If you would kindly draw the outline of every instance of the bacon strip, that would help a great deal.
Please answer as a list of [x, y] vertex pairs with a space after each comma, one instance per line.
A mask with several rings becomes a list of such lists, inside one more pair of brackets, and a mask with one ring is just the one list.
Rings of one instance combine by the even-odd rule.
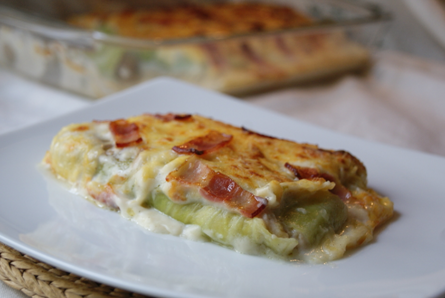
[[120, 119], [110, 122], [109, 126], [114, 138], [116, 145], [116, 147], [121, 148], [131, 146], [136, 144], [142, 142], [142, 139], [139, 133], [139, 127], [134, 123], [130, 123], [124, 119]]
[[197, 187], [202, 196], [209, 201], [213, 202], [222, 203], [230, 209], [235, 211], [248, 218], [252, 218], [258, 215], [264, 210], [267, 205], [267, 200], [261, 197], [256, 196], [240, 187], [238, 184], [229, 177], [221, 173], [216, 172], [204, 164], [199, 159], [195, 159], [190, 162], [186, 162], [175, 171], [170, 173], [166, 178], [167, 181], [176, 181], [184, 185]]
[[205, 154], [210, 153], [226, 145], [230, 142], [233, 137], [230, 135], [222, 133], [216, 131], [212, 131], [204, 136], [193, 139], [183, 144], [172, 148], [176, 153], [181, 154], [192, 154], [201, 155]]
[[327, 181], [334, 182], [336, 187], [330, 190], [331, 193], [340, 197], [344, 202], [352, 197], [352, 193], [348, 189], [335, 179], [332, 175], [325, 173], [320, 173], [317, 169], [313, 168], [303, 167], [294, 166], [286, 162], [285, 167], [288, 169], [299, 179], [306, 179], [311, 180], [319, 178], [323, 178]]
[[299, 179], [313, 179], [319, 177], [320, 177], [320, 175], [317, 169], [305, 167], [297, 167], [292, 165], [286, 162], [285, 167], [288, 169], [292, 172], [293, 172], [295, 176]]
[[207, 186], [199, 190], [203, 197], [210, 201], [223, 202], [228, 207], [233, 210], [236, 210], [244, 216], [252, 218], [261, 213], [267, 205], [267, 200], [263, 198], [256, 196], [249, 192], [243, 189], [234, 181], [229, 177], [220, 173], [216, 173], [215, 171]]
[[336, 179], [332, 176], [326, 173], [321, 173], [320, 176], [321, 177], [328, 181], [336, 183], [334, 188], [330, 190], [330, 192], [338, 196], [344, 201], [345, 201], [351, 198], [352, 197], [352, 193], [344, 186], [339, 182], [335, 181]]

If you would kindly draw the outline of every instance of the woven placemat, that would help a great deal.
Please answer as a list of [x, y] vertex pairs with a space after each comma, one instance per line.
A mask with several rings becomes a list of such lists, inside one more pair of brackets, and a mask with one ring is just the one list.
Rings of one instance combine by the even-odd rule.
[[98, 283], [58, 269], [19, 252], [1, 243], [0, 244], [0, 279], [9, 286], [20, 291], [29, 296], [35, 298], [85, 298], [120, 297], [126, 298], [129, 297], [139, 297], [137, 298], [148, 297], [138, 294], [129, 292]]

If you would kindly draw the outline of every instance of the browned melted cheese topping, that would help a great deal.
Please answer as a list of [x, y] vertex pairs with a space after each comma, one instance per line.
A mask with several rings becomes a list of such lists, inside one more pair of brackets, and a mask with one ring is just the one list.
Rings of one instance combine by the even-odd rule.
[[[166, 117], [144, 114], [146, 115], [130, 118], [128, 122], [137, 125], [143, 142], [140, 146], [146, 147], [146, 150], [157, 149], [173, 150], [180, 154], [195, 154], [205, 164], [214, 170], [229, 176], [242, 187], [251, 190], [265, 185], [273, 180], [280, 182], [289, 182], [306, 177], [296, 177], [294, 172], [286, 164], [296, 167], [310, 163], [312, 169], [320, 179], [332, 180], [346, 186], [353, 184], [366, 185], [366, 169], [360, 161], [347, 152], [323, 150], [314, 145], [296, 143], [291, 141], [266, 136], [197, 115], [190, 116]], [[206, 146], [206, 154], [201, 154]], [[192, 150], [193, 144], [198, 149]], [[206, 138], [210, 143], [205, 144]], [[184, 148], [180, 150], [175, 148]]]
[[112, 13], [92, 13], [73, 16], [69, 19], [69, 23], [83, 28], [99, 30], [105, 28], [113, 34], [136, 38], [159, 39], [167, 39], [197, 37], [223, 37], [231, 35], [291, 28], [311, 24], [311, 19], [288, 7], [278, 5], [261, 3], [218, 3], [198, 6], [179, 6], [161, 9], [143, 10], [129, 10]]

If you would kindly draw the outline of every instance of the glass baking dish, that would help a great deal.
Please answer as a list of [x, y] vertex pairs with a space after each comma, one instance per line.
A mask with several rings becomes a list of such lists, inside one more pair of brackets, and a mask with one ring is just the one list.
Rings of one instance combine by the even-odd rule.
[[[0, 0], [0, 65], [36, 80], [93, 98], [99, 98], [157, 76], [172, 76], [208, 88], [232, 94], [240, 94], [290, 84], [307, 82], [367, 67], [370, 61], [370, 53], [377, 44], [385, 30], [389, 15], [374, 5], [361, 5], [348, 1], [318, 0], [278, 0], [273, 2], [291, 7], [315, 20], [312, 25], [276, 31], [251, 33], [220, 37], [196, 37], [184, 39], [155, 40], [131, 38], [107, 34], [103, 32], [86, 30], [71, 26], [65, 21], [68, 16], [89, 11], [97, 11], [97, 6], [107, 10], [121, 6], [119, 1], [24, 0], [20, 1]], [[124, 1], [133, 7], [144, 6], [148, 9], [160, 1], [142, 1]], [[173, 5], [184, 2], [171, 0], [161, 2]], [[254, 2], [268, 2], [258, 0]]]

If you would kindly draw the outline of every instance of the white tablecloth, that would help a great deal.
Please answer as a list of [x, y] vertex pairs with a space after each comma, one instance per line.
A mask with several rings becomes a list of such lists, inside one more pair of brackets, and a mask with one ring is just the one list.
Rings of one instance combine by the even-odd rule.
[[[349, 76], [328, 85], [290, 88], [244, 98], [247, 102], [334, 130], [385, 143], [445, 156], [445, 64], [437, 64], [391, 52], [382, 52], [377, 55], [373, 69], [367, 77]], [[93, 101], [71, 94], [35, 83], [0, 70], [0, 134], [24, 126], [91, 104]], [[17, 298], [25, 295], [0, 283], [0, 297]]]

